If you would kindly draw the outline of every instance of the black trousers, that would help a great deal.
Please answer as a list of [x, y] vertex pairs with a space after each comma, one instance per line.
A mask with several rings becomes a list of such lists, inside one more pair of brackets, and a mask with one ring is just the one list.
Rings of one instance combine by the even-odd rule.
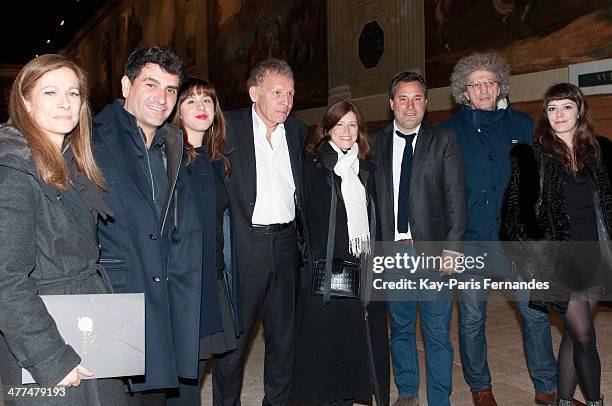
[[128, 395], [128, 406], [166, 406], [167, 391], [163, 390], [154, 390], [156, 391], [135, 392]]
[[[294, 354], [295, 291], [299, 260], [295, 228], [293, 225], [283, 231], [267, 234], [255, 233], [250, 262], [247, 269], [240, 269], [242, 309], [245, 330], [238, 340], [238, 347], [235, 351], [215, 358], [213, 366], [213, 402], [215, 406], [239, 406], [246, 351], [251, 340], [252, 332], [260, 314], [265, 338], [264, 387], [265, 396], [262, 404], [266, 406], [288, 405]], [[239, 251], [236, 255], [245, 255]]]

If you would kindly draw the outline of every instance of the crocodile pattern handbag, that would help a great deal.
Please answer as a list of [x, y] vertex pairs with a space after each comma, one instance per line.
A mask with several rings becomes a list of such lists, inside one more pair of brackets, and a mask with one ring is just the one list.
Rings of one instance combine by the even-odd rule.
[[[360, 263], [341, 260], [333, 260], [331, 276], [331, 285], [330, 296], [334, 297], [360, 298]], [[326, 262], [323, 258], [315, 262], [313, 272], [312, 295], [324, 295], [324, 286]]]

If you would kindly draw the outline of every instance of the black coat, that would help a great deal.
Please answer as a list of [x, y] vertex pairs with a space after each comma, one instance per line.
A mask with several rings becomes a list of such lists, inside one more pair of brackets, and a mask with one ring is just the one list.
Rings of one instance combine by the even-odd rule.
[[[93, 127], [93, 145], [94, 155], [108, 183], [107, 203], [113, 212], [113, 220], [100, 222], [98, 234], [101, 246], [101, 262], [111, 281], [115, 292], [144, 292], [146, 317], [146, 376], [132, 379], [134, 391], [141, 391], [178, 386], [178, 376], [197, 378], [199, 331], [199, 317], [201, 274], [168, 267], [170, 248], [168, 232], [171, 221], [171, 200], [178, 175], [183, 151], [182, 135], [177, 127], [166, 124], [163, 128], [166, 132], [165, 152], [167, 160], [169, 192], [164, 203], [164, 210], [159, 218], [152, 197], [150, 179], [141, 167], [138, 154], [145, 154], [135, 118], [127, 113], [118, 100], [104, 109], [95, 117]], [[181, 296], [185, 291], [191, 294]]]
[[[0, 370], [5, 388], [21, 386], [21, 366], [26, 367], [41, 387], [52, 388], [80, 363], [80, 358], [71, 346], [65, 344], [39, 295], [110, 293], [110, 288], [104, 280], [97, 262], [99, 253], [96, 241], [96, 230], [91, 210], [74, 191], [62, 194], [58, 190], [41, 180], [24, 137], [13, 127], [2, 125], [0, 129], [0, 236], [0, 333]], [[59, 405], [97, 405], [120, 404], [126, 401], [121, 382], [117, 380], [94, 380], [81, 381], [79, 388], [67, 388], [65, 397], [3, 396], [20, 405], [30, 404]]]
[[[512, 175], [504, 196], [500, 237], [504, 241], [511, 241], [504, 244], [506, 251], [515, 263], [515, 268], [524, 279], [533, 279], [550, 282], [552, 289], [531, 291], [531, 306], [540, 309], [552, 309], [562, 313], [566, 312], [569, 296], [574, 289], [575, 272], [579, 272], [579, 266], [571, 255], [572, 250], [569, 244], [570, 236], [570, 221], [565, 194], [565, 182], [567, 170], [562, 162], [544, 153], [540, 146], [516, 145], [511, 152]], [[598, 230], [599, 241], [608, 241], [612, 231], [612, 188], [610, 184], [608, 169], [612, 160], [612, 146], [607, 139], [598, 139], [602, 153], [599, 157], [592, 157], [584, 162], [593, 183], [593, 198]], [[540, 163], [543, 162], [543, 190], [540, 192]], [[607, 243], [601, 247], [609, 248]]]
[[[196, 162], [189, 165], [184, 160], [177, 183], [173, 206], [173, 220], [171, 228], [172, 252], [169, 267], [177, 272], [184, 271], [201, 275], [201, 294], [190, 287], [178, 295], [193, 296], [192, 300], [197, 300], [201, 295], [201, 304], [199, 310], [195, 315], [200, 314], [200, 339], [223, 330], [217, 280], [216, 247], [216, 205], [215, 170], [226, 180], [222, 161], [211, 162], [206, 154], [202, 154]], [[231, 210], [227, 210], [223, 220], [224, 240], [228, 243], [224, 246], [225, 266], [225, 279], [230, 297], [236, 335], [243, 331], [239, 292], [239, 278], [236, 271], [235, 256], [232, 255], [235, 237], [231, 223]], [[191, 309], [173, 309], [179, 314]], [[192, 302], [188, 299], [185, 303]]]
[[[363, 303], [358, 299], [332, 297], [331, 302], [324, 306], [321, 296], [313, 296], [311, 292], [312, 276], [312, 265], [316, 260], [325, 258], [326, 253], [330, 207], [332, 170], [337, 160], [337, 152], [325, 141], [316, 155], [306, 154], [304, 161], [304, 210], [308, 234], [309, 255], [302, 274], [296, 309], [296, 349], [292, 390], [292, 400], [301, 404], [319, 404], [341, 399], [371, 400], [372, 396]], [[389, 403], [389, 355], [385, 303], [372, 301], [367, 308], [378, 382], [384, 405]], [[355, 261], [348, 249], [348, 235], [346, 213], [340, 190], [340, 178], [334, 174], [334, 183], [338, 193], [336, 232], [334, 258]], [[360, 177], [366, 186], [367, 195], [375, 200], [376, 193], [373, 174], [375, 166], [368, 160], [360, 162]]]

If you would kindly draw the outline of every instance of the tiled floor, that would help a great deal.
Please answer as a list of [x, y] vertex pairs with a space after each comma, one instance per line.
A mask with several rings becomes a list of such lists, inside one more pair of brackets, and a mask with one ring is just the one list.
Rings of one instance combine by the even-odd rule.
[[[487, 335], [489, 350], [488, 360], [493, 378], [494, 393], [500, 406], [521, 405], [533, 405], [533, 387], [528, 374], [524, 356], [519, 325], [516, 314], [512, 305], [502, 300], [492, 300], [488, 305]], [[263, 339], [260, 331], [253, 343], [246, 367], [242, 400], [242, 406], [259, 406], [263, 397]], [[602, 364], [602, 391], [605, 398], [612, 399], [612, 309], [601, 307], [596, 319], [599, 352]], [[453, 317], [451, 331], [451, 336], [455, 350], [455, 360], [453, 372], [453, 392], [451, 398], [452, 404], [458, 406], [471, 405], [471, 394], [463, 378], [458, 346], [458, 324], [455, 310]], [[420, 336], [418, 344], [421, 364], [421, 405], [426, 405], [424, 356], [422, 339]], [[211, 384], [211, 373], [205, 376], [204, 389], [202, 395], [203, 405], [212, 405]], [[552, 320], [553, 339], [556, 353], [561, 339], [559, 318], [553, 315]], [[391, 402], [398, 396], [395, 387], [392, 383]], [[577, 394], [577, 398], [582, 399], [581, 394]]]

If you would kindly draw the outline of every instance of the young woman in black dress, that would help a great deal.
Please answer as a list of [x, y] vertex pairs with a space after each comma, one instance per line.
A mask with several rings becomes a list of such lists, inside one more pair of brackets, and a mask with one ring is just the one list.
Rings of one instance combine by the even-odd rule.
[[608, 172], [608, 166], [612, 159], [610, 140], [595, 137], [587, 103], [580, 89], [570, 83], [562, 83], [549, 88], [543, 97], [543, 114], [535, 127], [535, 146], [518, 145], [512, 151], [512, 177], [505, 195], [501, 233], [502, 239], [520, 242], [535, 240], [510, 253], [527, 276], [551, 283], [554, 288], [548, 292], [531, 292], [532, 306], [544, 310], [557, 310], [564, 322], [564, 332], [558, 357], [557, 404], [570, 406], [577, 384], [581, 386], [589, 406], [601, 405], [601, 366], [596, 344], [594, 317], [597, 305], [609, 282], [609, 239], [612, 234], [612, 194]]
[[[197, 269], [202, 275], [202, 293], [200, 313], [200, 327], [199, 359], [205, 360], [216, 354], [223, 354], [236, 348], [236, 340], [242, 329], [238, 291], [238, 278], [231, 248], [233, 239], [232, 232], [229, 194], [226, 185], [230, 167], [224, 148], [226, 137], [226, 126], [214, 86], [208, 80], [189, 78], [181, 89], [177, 104], [177, 118], [184, 135], [184, 155], [175, 198], [175, 225], [172, 235], [173, 249], [180, 251], [174, 257], [180, 262], [172, 269], [181, 269], [187, 272]], [[200, 405], [200, 387], [197, 382], [181, 382], [178, 398], [168, 399], [168, 405]], [[201, 362], [200, 375], [204, 368]]]

